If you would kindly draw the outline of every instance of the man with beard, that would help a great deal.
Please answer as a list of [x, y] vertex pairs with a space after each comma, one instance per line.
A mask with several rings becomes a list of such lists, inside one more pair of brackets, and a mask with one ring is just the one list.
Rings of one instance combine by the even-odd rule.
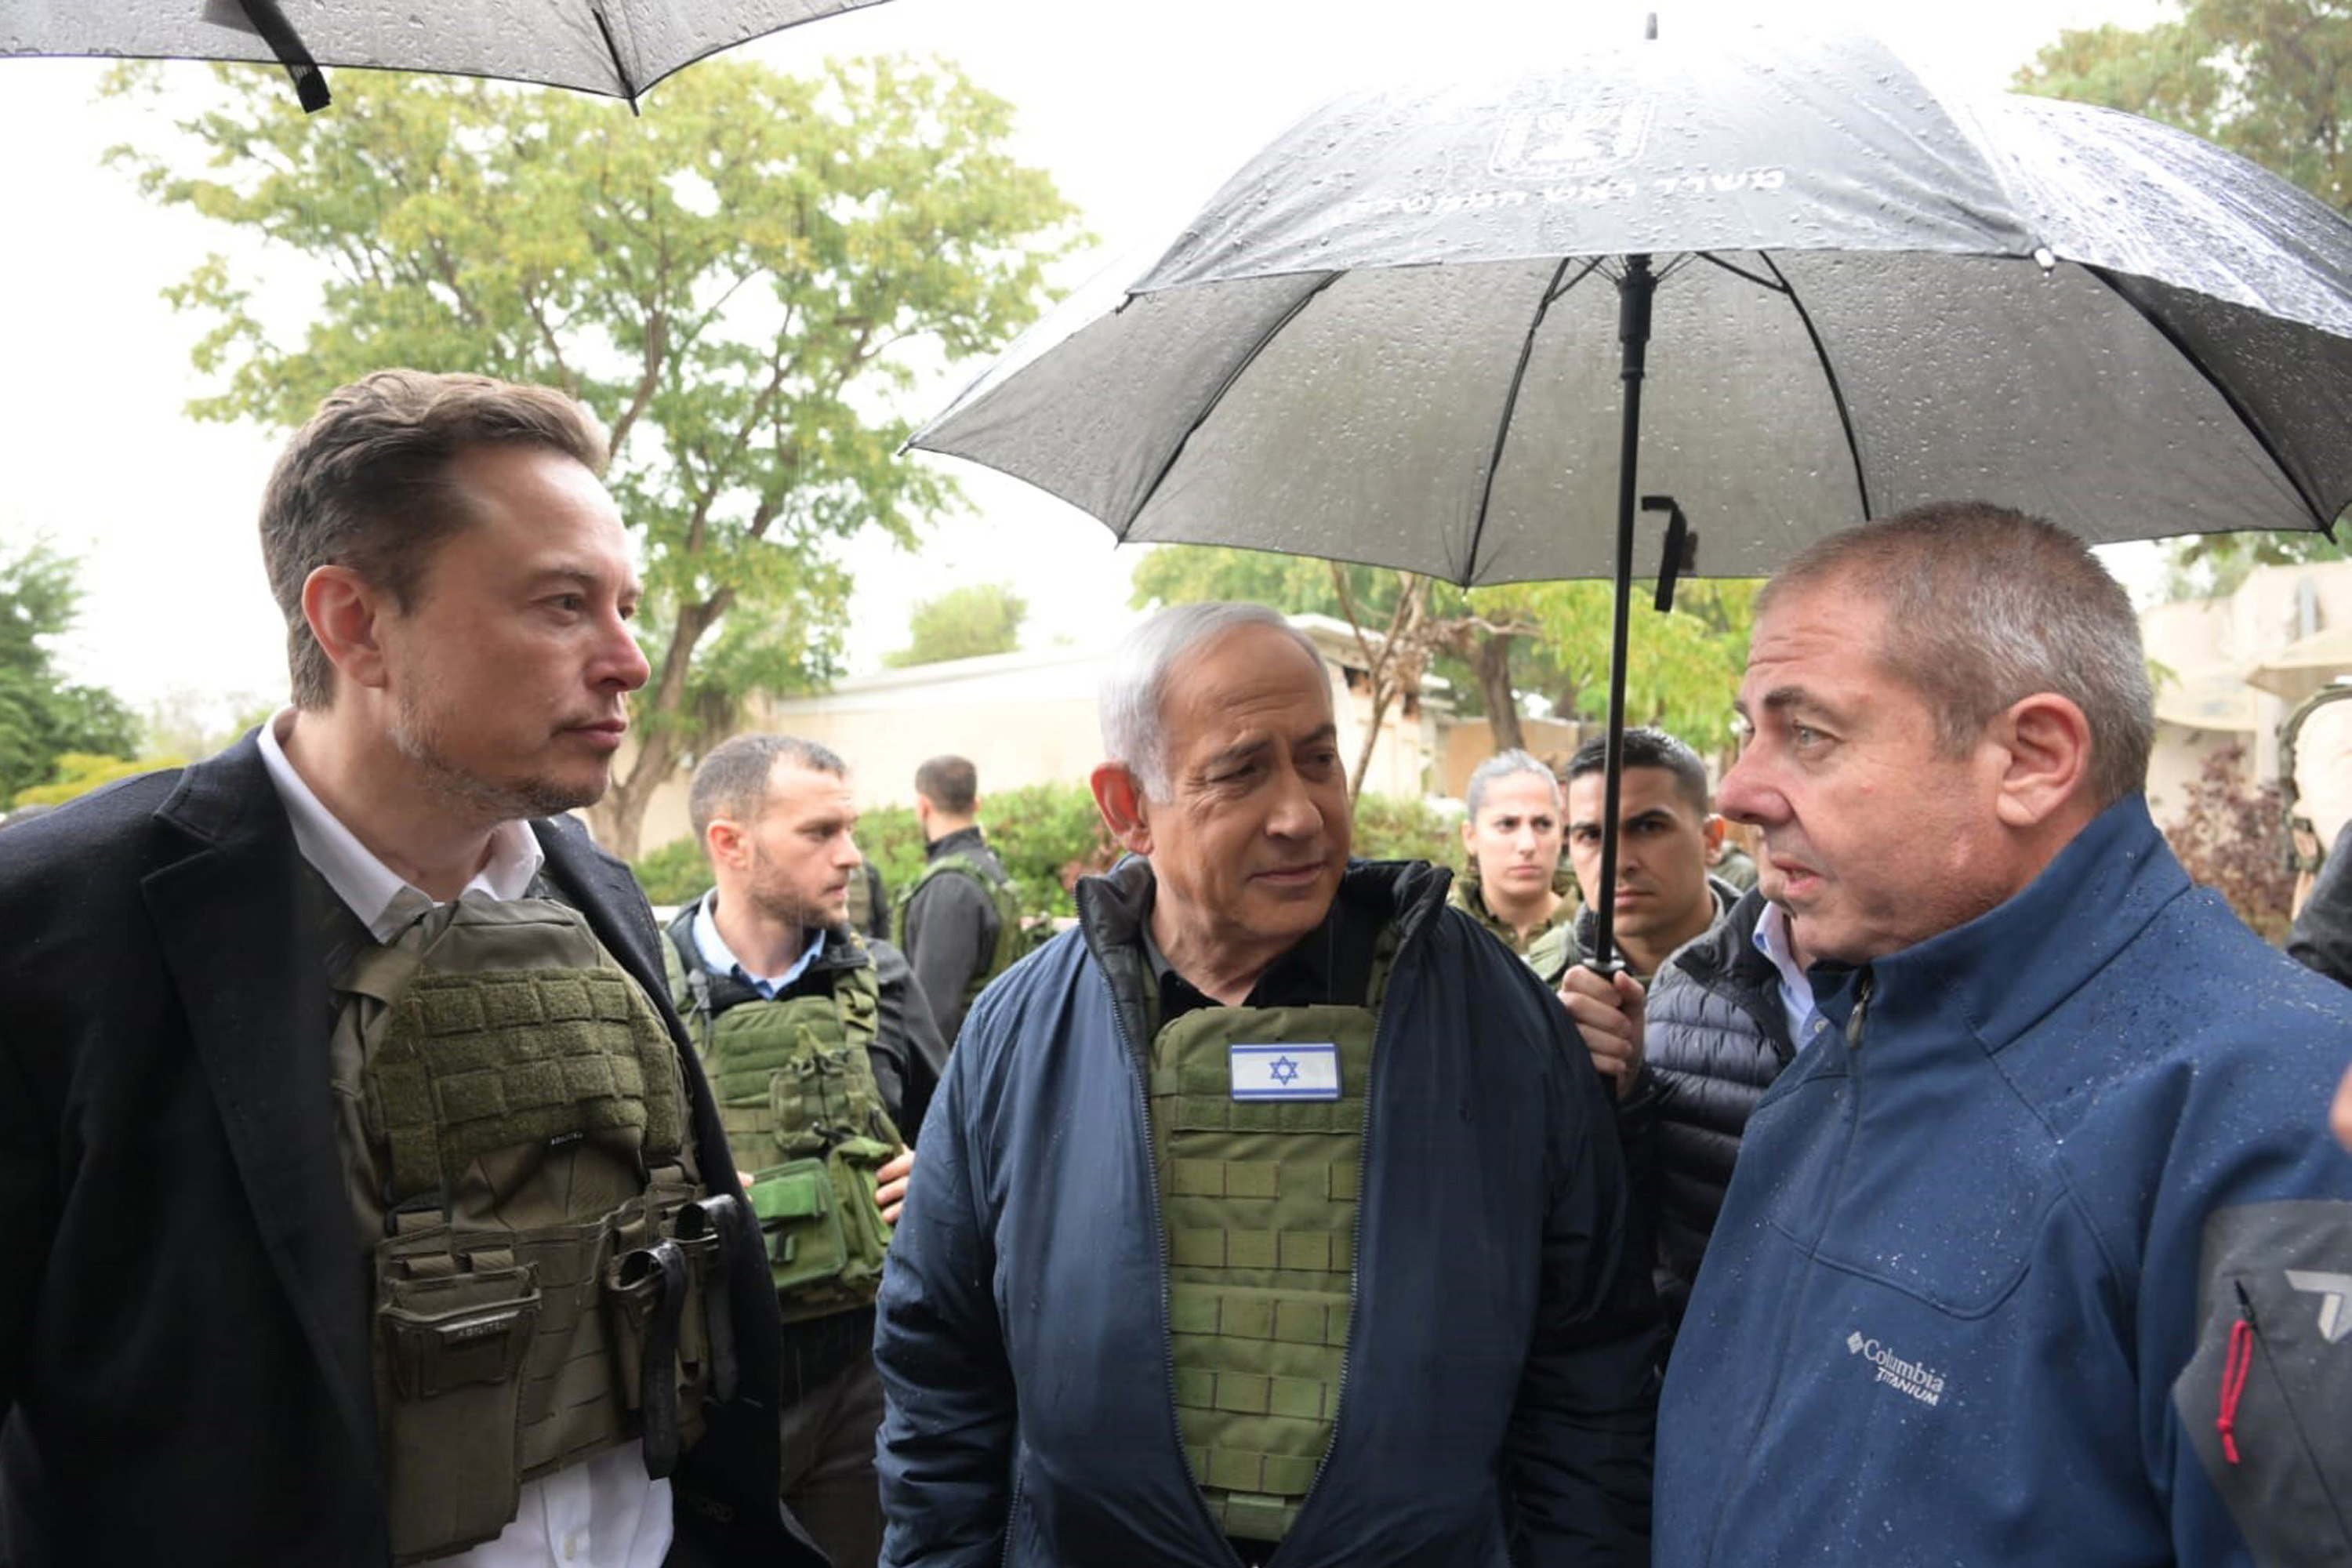
[[882, 1405], [872, 1357], [874, 1293], [915, 1159], [911, 1149], [946, 1051], [906, 959], [889, 944], [860, 937], [847, 923], [848, 889], [864, 865], [852, 836], [858, 816], [842, 759], [825, 748], [789, 735], [743, 734], [719, 745], [698, 766], [689, 789], [689, 815], [717, 885], [670, 922], [666, 948], [670, 984], [719, 1100], [719, 1114], [767, 1237], [783, 1327], [782, 1499], [838, 1568], [872, 1568], [882, 1533], [873, 1458]]
[[280, 456], [261, 508], [262, 552], [289, 633], [293, 704], [214, 760], [122, 783], [9, 834], [0, 891], [0, 1560], [25, 1568], [60, 1563], [735, 1564], [815, 1560], [775, 1502], [776, 1310], [710, 1096], [662, 987], [657, 933], [635, 880], [562, 813], [599, 798], [647, 665], [629, 626], [640, 594], [622, 520], [600, 480], [604, 436], [567, 396], [480, 377], [385, 371], [333, 394]]

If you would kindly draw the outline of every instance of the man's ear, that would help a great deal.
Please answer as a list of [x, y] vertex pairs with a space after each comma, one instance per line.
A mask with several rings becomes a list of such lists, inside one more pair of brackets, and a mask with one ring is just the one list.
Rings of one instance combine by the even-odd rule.
[[1727, 821], [1720, 814], [1709, 812], [1703, 821], [1703, 846], [1707, 861], [1711, 865], [1727, 835]]
[[1107, 762], [1097, 766], [1089, 775], [1089, 784], [1103, 821], [1113, 837], [1131, 853], [1148, 856], [1153, 847], [1144, 795], [1132, 773], [1124, 765]]
[[315, 639], [340, 673], [359, 687], [382, 689], [390, 681], [381, 636], [381, 621], [390, 608], [389, 597], [357, 573], [343, 565], [331, 564], [315, 567], [303, 583], [301, 610]]
[[738, 868], [748, 859], [746, 829], [728, 817], [713, 818], [705, 829], [704, 847], [707, 858], [714, 868], [723, 866], [731, 869]]
[[2019, 700], [1993, 721], [1988, 737], [2005, 755], [1998, 783], [1994, 809], [2000, 823], [2014, 829], [2039, 828], [2075, 801], [2084, 788], [2091, 763], [2092, 743], [2086, 717], [2074, 700], [2054, 693], [2042, 691]]

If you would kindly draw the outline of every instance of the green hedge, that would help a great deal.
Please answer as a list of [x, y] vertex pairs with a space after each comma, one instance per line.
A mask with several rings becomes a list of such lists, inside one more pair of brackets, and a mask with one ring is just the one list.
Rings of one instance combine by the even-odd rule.
[[[1076, 912], [1068, 889], [1079, 877], [1108, 868], [1120, 852], [1105, 831], [1088, 789], [1083, 784], [1034, 784], [986, 795], [983, 820], [988, 838], [1013, 879], [1025, 910], [1035, 916], [1067, 917]], [[1422, 858], [1458, 865], [1459, 837], [1452, 821], [1423, 800], [1365, 795], [1356, 807], [1354, 853], [1368, 859]], [[894, 805], [866, 810], [860, 816], [856, 836], [861, 851], [879, 868], [894, 900], [919, 878], [925, 860], [920, 832], [912, 808]], [[645, 853], [633, 867], [651, 902], [681, 905], [709, 887], [709, 874], [695, 841], [688, 837]]]

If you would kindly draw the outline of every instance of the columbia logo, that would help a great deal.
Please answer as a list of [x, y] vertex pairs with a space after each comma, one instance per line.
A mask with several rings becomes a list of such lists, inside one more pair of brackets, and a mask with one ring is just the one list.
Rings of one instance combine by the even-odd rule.
[[1875, 1368], [1875, 1381], [1931, 1407], [1939, 1405], [1947, 1386], [1944, 1375], [1923, 1364], [1902, 1358], [1879, 1342], [1853, 1330], [1844, 1341], [1849, 1352], [1871, 1363]]

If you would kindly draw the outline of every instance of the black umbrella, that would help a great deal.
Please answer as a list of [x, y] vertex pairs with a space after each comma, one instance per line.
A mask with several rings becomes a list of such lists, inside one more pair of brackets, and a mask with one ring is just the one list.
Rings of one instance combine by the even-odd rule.
[[386, 68], [536, 82], [627, 99], [634, 109], [640, 95], [671, 73], [726, 47], [877, 0], [10, 0], [0, 13], [0, 55], [94, 56], [281, 63], [288, 68], [305, 110], [315, 111], [330, 101], [321, 67]]
[[[1613, 574], [1618, 584], [1602, 879], [1613, 882], [1626, 617], [1642, 498], [1675, 535], [1685, 512], [1704, 533], [1706, 572], [1759, 576], [1818, 534], [1927, 500], [1984, 496], [2040, 512], [2095, 542], [2236, 529], [2328, 528], [2352, 495], [2352, 223], [2277, 178], [2196, 138], [2121, 113], [2018, 96], [1940, 94], [1873, 40], [1757, 31], [1693, 44], [1653, 40], [1513, 79], [1402, 89], [1343, 98], [1300, 122], [1234, 178], [1141, 278], [1112, 277], [1065, 304], [912, 440], [1032, 481], [1105, 521], [1121, 539], [1234, 544], [1402, 567], [1467, 584]], [[1597, 951], [1611, 952], [1611, 906], [1601, 900]]]

